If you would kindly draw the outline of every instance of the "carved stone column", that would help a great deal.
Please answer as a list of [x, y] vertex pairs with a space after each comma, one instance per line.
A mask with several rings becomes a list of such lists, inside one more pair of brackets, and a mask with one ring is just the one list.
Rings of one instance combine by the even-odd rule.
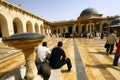
[[37, 69], [35, 63], [35, 55], [34, 48], [39, 45], [42, 41], [44, 37], [45, 36], [35, 33], [23, 33], [19, 34], [16, 34], [9, 37], [5, 38], [2, 39], [3, 42], [8, 44], [8, 46], [11, 46], [16, 48], [17, 49], [21, 49], [24, 54], [26, 63], [26, 76], [27, 80], [39, 80], [38, 76], [37, 75]]

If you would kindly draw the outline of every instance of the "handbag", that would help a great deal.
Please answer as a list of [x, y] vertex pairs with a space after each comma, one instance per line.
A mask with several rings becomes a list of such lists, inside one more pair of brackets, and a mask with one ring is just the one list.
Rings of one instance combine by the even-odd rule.
[[108, 48], [108, 44], [106, 42], [104, 46], [106, 48]]

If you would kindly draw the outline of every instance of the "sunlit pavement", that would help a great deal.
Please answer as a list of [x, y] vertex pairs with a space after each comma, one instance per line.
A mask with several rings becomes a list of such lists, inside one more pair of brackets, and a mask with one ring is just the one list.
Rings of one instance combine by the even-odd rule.
[[[48, 42], [48, 47], [51, 49], [56, 45], [58, 41], [63, 41], [63, 49], [65, 50], [67, 57], [69, 57], [71, 59], [72, 63], [72, 70], [71, 72], [67, 72], [67, 67], [66, 65], [61, 68], [62, 78], [62, 80], [120, 80], [120, 62], [119, 60], [119, 65], [117, 67], [113, 66], [112, 65], [113, 60], [114, 56], [114, 54], [110, 55], [107, 55], [105, 51], [104, 45], [105, 43], [105, 39], [95, 38], [57, 38], [53, 37], [53, 38], [48, 37], [43, 40]], [[24, 58], [23, 54], [19, 52], [19, 50], [17, 50], [18, 52], [16, 56], [16, 54], [12, 55], [10, 55], [11, 54], [12, 54], [11, 50], [5, 49], [6, 48], [12, 49], [14, 53], [16, 50], [15, 49], [7, 47], [8, 46], [3, 47], [1, 47], [5, 45], [0, 46], [1, 51], [0, 52], [1, 53], [0, 56], [0, 76], [1, 76], [5, 73], [13, 69], [14, 69], [22, 64], [24, 64]], [[7, 57], [8, 53], [5, 54], [5, 51], [9, 52], [9, 54]], [[12, 59], [9, 60], [9, 58], [12, 56]], [[115, 52], [114, 50], [113, 54]], [[18, 57], [19, 55], [19, 59]]]

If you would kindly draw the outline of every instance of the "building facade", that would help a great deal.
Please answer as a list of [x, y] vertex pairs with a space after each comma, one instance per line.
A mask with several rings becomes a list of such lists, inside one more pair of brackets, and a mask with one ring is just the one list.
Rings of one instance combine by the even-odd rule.
[[91, 33], [94, 36], [96, 32], [106, 31], [110, 28], [107, 27], [109, 27], [112, 20], [118, 17], [119, 16], [103, 17], [101, 16], [104, 14], [99, 14], [96, 9], [92, 8], [87, 8], [83, 10], [80, 14], [80, 16], [78, 16], [76, 20], [60, 21], [55, 22], [51, 22], [41, 18], [40, 17], [33, 14], [25, 10], [20, 7], [7, 2], [8, 1], [1, 0], [0, 3], [0, 37], [7, 37], [14, 34], [19, 33], [33, 32], [38, 33], [45, 35], [52, 34], [58, 34], [62, 35], [64, 33], [69, 33], [70, 35], [74, 35], [79, 36], [81, 34]]
[[44, 22], [47, 21], [43, 19], [25, 10], [24, 10], [21, 8], [17, 6], [12, 4], [5, 1], [0, 1], [0, 37], [7, 37], [14, 34], [19, 33], [31, 32], [35, 32], [38, 33], [43, 34], [45, 35], [47, 31], [50, 31], [47, 29], [51, 29], [49, 27], [47, 28], [45, 27]]
[[60, 34], [65, 33], [73, 34], [74, 36], [74, 34], [78, 36], [80, 36], [80, 34], [86, 35], [88, 33], [92, 34], [92, 36], [96, 36], [95, 35], [98, 31], [99, 33], [105, 31], [103, 32], [108, 32], [110, 28], [109, 26], [110, 26], [111, 21], [120, 16], [114, 16], [108, 17], [110, 16], [104, 17], [101, 16], [104, 14], [99, 14], [97, 10], [93, 8], [87, 8], [83, 10], [80, 14], [80, 16], [78, 16], [77, 20], [63, 21], [53, 22], [53, 26], [52, 31], [54, 33]]

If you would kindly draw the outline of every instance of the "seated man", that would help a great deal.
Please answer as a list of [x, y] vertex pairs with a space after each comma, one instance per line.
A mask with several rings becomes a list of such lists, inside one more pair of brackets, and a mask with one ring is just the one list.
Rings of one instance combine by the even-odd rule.
[[43, 46], [38, 46], [36, 50], [37, 54], [36, 57], [36, 61], [35, 62], [38, 70], [38, 74], [43, 76], [44, 80], [48, 80], [50, 76], [51, 73], [49, 65], [47, 58], [47, 56], [51, 54], [51, 52], [47, 47], [47, 42], [43, 42], [42, 45]]
[[63, 44], [60, 40], [57, 45], [57, 47], [53, 48], [51, 54], [49, 62], [49, 64], [52, 68], [57, 69], [61, 67], [66, 64], [67, 64], [68, 70], [68, 72], [71, 71], [72, 66], [71, 63], [70, 59], [65, 57], [67, 56], [66, 55], [63, 49], [61, 48]]

